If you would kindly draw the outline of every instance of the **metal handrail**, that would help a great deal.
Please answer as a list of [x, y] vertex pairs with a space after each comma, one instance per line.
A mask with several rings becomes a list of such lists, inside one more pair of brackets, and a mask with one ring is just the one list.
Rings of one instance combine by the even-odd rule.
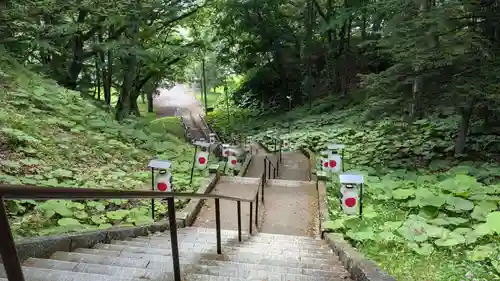
[[241, 202], [250, 202], [250, 210], [249, 233], [252, 234], [253, 215], [253, 204], [254, 200], [256, 204], [255, 213], [255, 223], [258, 228], [258, 201], [259, 189], [256, 190], [255, 198], [250, 199], [219, 195], [209, 194], [174, 192], [142, 191], [125, 191], [105, 189], [77, 188], [48, 188], [35, 186], [19, 185], [0, 184], [0, 242], [0, 253], [8, 281], [25, 281], [20, 260], [10, 226], [7, 211], [4, 200], [25, 199], [43, 200], [62, 199], [72, 200], [95, 199], [140, 199], [167, 198], [167, 206], [171, 243], [172, 256], [174, 276], [174, 281], [181, 281], [180, 267], [176, 219], [174, 197], [208, 199], [215, 199], [215, 205], [216, 234], [217, 244], [217, 253], [222, 254], [221, 236], [220, 207], [220, 199], [226, 200], [237, 201], [238, 225], [238, 238], [241, 243], [242, 239], [241, 228]]
[[[267, 179], [271, 179], [271, 165], [273, 169], [273, 179], [277, 179], [276, 178], [279, 174], [279, 168], [278, 159], [276, 165], [273, 164], [270, 158], [267, 157], [269, 156], [265, 156], [264, 161], [264, 168], [265, 172], [267, 167]], [[267, 164], [268, 162], [269, 164], [269, 165]]]
[[107, 189], [77, 188], [62, 187], [48, 188], [36, 186], [18, 185], [0, 184], [0, 197], [7, 200], [22, 199], [44, 200], [59, 199], [75, 200], [96, 199], [150, 199], [179, 197], [182, 198], [215, 199], [220, 199], [234, 201], [252, 202], [253, 200], [242, 198], [228, 196], [209, 194], [188, 193], [182, 192], [168, 192], [146, 191], [132, 191]]
[[224, 141], [212, 127], [208, 122], [203, 116], [200, 115], [202, 114], [198, 114], [200, 118], [206, 127], [208, 128], [209, 132], [210, 133], [214, 133], [216, 137], [217, 140], [221, 142], [223, 142]]

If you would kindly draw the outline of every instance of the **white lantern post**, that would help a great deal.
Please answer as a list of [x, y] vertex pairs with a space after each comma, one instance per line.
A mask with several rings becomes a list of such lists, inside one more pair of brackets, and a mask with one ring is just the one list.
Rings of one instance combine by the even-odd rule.
[[327, 146], [327, 148], [330, 152], [330, 154], [328, 158], [329, 160], [329, 167], [332, 172], [338, 173], [340, 172], [344, 172], [344, 151], [345, 145], [341, 144], [336, 144], [332, 143]]
[[[152, 191], [158, 190], [162, 192], [170, 192], [172, 189], [172, 182], [173, 180], [171, 175], [168, 170], [171, 165], [171, 161], [155, 159], [149, 162], [148, 167], [151, 168], [151, 172], [152, 180], [151, 185]], [[154, 221], [155, 218], [155, 203], [154, 199], [151, 199], [152, 217]], [[155, 170], [159, 171], [158, 177], [155, 177]]]
[[193, 143], [195, 147], [195, 149], [192, 166], [191, 170], [190, 181], [189, 185], [191, 185], [193, 177], [194, 170], [196, 163], [198, 159], [197, 159], [199, 155], [198, 154], [198, 147], [202, 148], [201, 149], [201, 151], [206, 158], [205, 160], [208, 162], [208, 154], [209, 156], [208, 148], [210, 147], [210, 143], [208, 143], [203, 139], [199, 140], [201, 141], [196, 141]]
[[355, 215], [359, 212], [359, 217], [362, 218], [362, 205], [363, 195], [364, 179], [362, 175], [352, 174], [339, 174], [340, 188], [340, 197], [341, 207], [344, 212], [349, 215]]

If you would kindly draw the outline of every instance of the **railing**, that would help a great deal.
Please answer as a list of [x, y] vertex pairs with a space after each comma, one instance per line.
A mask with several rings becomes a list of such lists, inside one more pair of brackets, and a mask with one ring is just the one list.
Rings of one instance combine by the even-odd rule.
[[[264, 162], [264, 170], [267, 171], [267, 179], [271, 179], [271, 171], [272, 171], [273, 179], [275, 179], [278, 175], [279, 171], [279, 167], [278, 160], [275, 162], [277, 162], [276, 165], [272, 163], [271, 159], [266, 156], [265, 155]], [[272, 167], [272, 170], [271, 169]]]
[[208, 122], [205, 118], [200, 115], [202, 114], [199, 114], [199, 116], [202, 121], [207, 128], [208, 128], [209, 132], [210, 133], [214, 133], [216, 137], [216, 139], [220, 142], [224, 142], [224, 141], [217, 133]]
[[275, 166], [270, 159], [266, 156], [265, 155], [264, 162], [264, 172], [262, 173], [261, 180], [261, 198], [262, 202], [264, 202], [265, 186], [267, 186], [267, 180], [272, 178], [271, 177], [271, 169], [272, 167], [272, 171], [273, 179], [276, 179], [278, 173], [278, 169], [279, 165], [277, 162]]
[[256, 204], [255, 212], [256, 216], [255, 221], [256, 227], [258, 224], [258, 197], [259, 189], [256, 190], [255, 198], [249, 199], [210, 194], [146, 191], [123, 191], [104, 189], [76, 188], [47, 188], [32, 186], [0, 184], [0, 252], [8, 281], [25, 281], [21, 265], [9, 223], [7, 211], [4, 200], [28, 199], [37, 200], [65, 199], [70, 200], [105, 199], [162, 199], [167, 198], [168, 216], [171, 240], [171, 248], [173, 264], [174, 278], [175, 281], [181, 281], [176, 219], [174, 201], [174, 197], [183, 198], [215, 199], [215, 214], [216, 228], [217, 250], [218, 255], [222, 253], [220, 215], [220, 199], [233, 201], [237, 201], [238, 231], [238, 238], [241, 243], [242, 238], [241, 231], [241, 202], [250, 202], [250, 211], [249, 232], [252, 233], [252, 228], [253, 220], [252, 216], [254, 200]]

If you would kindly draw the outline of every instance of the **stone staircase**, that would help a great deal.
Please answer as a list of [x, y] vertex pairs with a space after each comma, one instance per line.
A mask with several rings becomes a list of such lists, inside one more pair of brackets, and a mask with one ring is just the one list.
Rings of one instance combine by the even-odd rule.
[[[222, 230], [222, 255], [216, 254], [216, 229], [190, 227], [178, 229], [178, 238], [182, 276], [185, 281], [203, 280], [218, 281], [241, 281], [245, 280], [264, 281], [328, 281], [350, 280], [349, 275], [338, 259], [324, 241], [308, 237], [260, 233], [252, 235], [243, 235], [242, 243], [238, 241], [238, 231]], [[173, 280], [173, 268], [170, 247], [169, 231], [120, 241], [113, 240], [110, 244], [96, 244], [92, 249], [80, 248], [72, 252], [56, 252], [48, 259], [29, 258], [22, 263], [26, 281], [142, 281], [146, 280], [161, 281]], [[4, 269], [0, 265], [0, 281], [6, 281]]]

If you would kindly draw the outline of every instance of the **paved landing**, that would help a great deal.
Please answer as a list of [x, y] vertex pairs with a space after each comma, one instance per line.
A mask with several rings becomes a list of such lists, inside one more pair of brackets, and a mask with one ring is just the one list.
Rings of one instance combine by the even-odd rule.
[[[211, 193], [234, 197], [238, 197], [251, 200], [255, 198], [256, 191], [259, 187], [260, 178], [232, 177], [221, 177], [220, 181]], [[236, 230], [238, 229], [237, 216], [237, 202], [225, 200], [220, 200], [221, 229]], [[206, 200], [205, 203], [195, 221], [193, 226], [198, 227], [215, 228], [215, 200]], [[247, 232], [249, 228], [250, 212], [249, 208], [250, 204], [246, 202], [241, 202], [241, 210], [242, 230]], [[262, 208], [258, 208], [261, 214], [258, 218], [262, 217]], [[255, 216], [255, 206], [253, 206], [253, 216]]]
[[304, 236], [317, 237], [319, 233], [319, 218], [318, 197], [316, 188], [314, 183], [282, 180], [270, 180], [265, 190], [265, 212], [262, 227], [259, 231], [267, 233]]
[[[279, 173], [276, 180], [268, 180], [268, 184], [265, 190], [265, 204], [259, 203], [259, 231], [267, 233], [317, 237], [319, 231], [318, 212], [318, 197], [315, 183], [309, 181], [309, 159], [300, 152], [287, 152], [282, 154], [282, 161], [279, 165]], [[260, 178], [264, 170], [264, 158], [269, 157], [273, 163], [277, 163], [277, 155], [268, 153], [260, 146], [253, 144], [252, 148], [253, 156], [244, 178], [236, 177], [222, 177], [220, 182], [212, 192], [223, 195], [248, 198], [253, 197], [259, 185]], [[237, 230], [237, 211], [236, 202], [221, 200], [221, 225], [223, 229]], [[215, 228], [215, 213], [214, 200], [206, 202], [193, 226]], [[242, 203], [242, 229], [248, 232], [249, 210], [249, 203]]]
[[280, 165], [280, 170], [279, 177], [280, 179], [300, 181], [310, 181], [310, 163], [308, 158], [303, 154], [299, 152], [282, 152], [282, 161]]

